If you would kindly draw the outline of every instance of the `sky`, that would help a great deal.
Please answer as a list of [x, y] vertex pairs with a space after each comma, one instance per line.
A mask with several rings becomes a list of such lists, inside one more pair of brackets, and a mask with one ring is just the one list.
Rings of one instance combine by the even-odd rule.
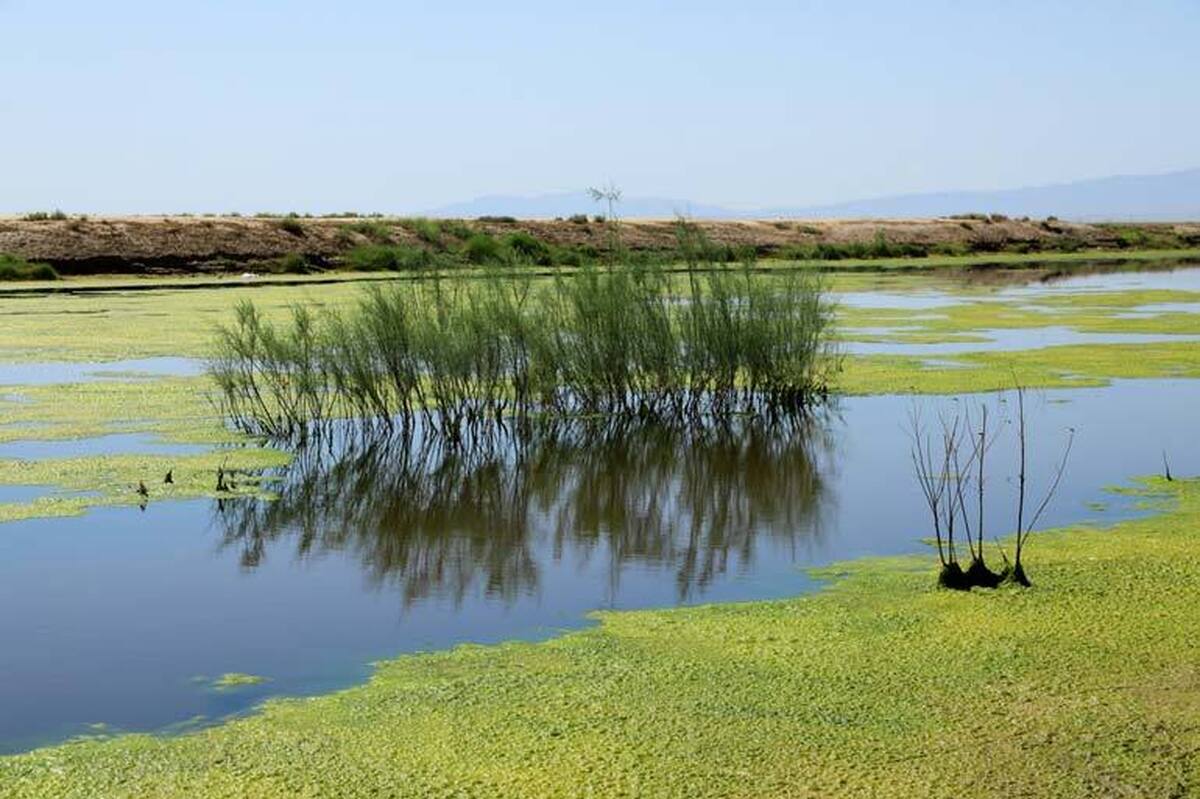
[[613, 182], [629, 195], [671, 197], [735, 207], [817, 204], [907, 192], [1015, 187], [1118, 174], [1155, 173], [1200, 166], [1200, 0], [1041, 2], [771, 2], [767, 0], [662, 2], [403, 2], [284, 0], [137, 1], [0, 0], [0, 214], [52, 208], [89, 213], [415, 211], [486, 194], [541, 194]]

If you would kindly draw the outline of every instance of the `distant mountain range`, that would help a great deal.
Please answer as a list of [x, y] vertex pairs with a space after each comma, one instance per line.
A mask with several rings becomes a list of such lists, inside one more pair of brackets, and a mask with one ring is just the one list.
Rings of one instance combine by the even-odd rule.
[[[979, 212], [1038, 217], [1052, 216], [1078, 220], [1200, 220], [1200, 168], [1164, 174], [1116, 176], [1065, 183], [1003, 190], [981, 191], [956, 191], [899, 195], [824, 205], [735, 209], [677, 199], [646, 197], [627, 197], [619, 204], [620, 215], [628, 218], [685, 216], [704, 219], [773, 218], [915, 218]], [[429, 216], [470, 218], [492, 214], [525, 218], [545, 218], [605, 212], [584, 190], [527, 197], [499, 195], [487, 196], [426, 211]]]

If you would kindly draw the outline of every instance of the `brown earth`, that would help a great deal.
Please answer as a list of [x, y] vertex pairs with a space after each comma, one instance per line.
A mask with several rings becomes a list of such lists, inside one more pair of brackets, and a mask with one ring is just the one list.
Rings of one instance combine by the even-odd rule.
[[[345, 253], [372, 240], [426, 246], [400, 219], [189, 217], [97, 217], [39, 221], [0, 217], [0, 252], [51, 264], [64, 274], [142, 273], [163, 274], [232, 272], [297, 252], [317, 264], [336, 264]], [[839, 244], [874, 241], [881, 234], [892, 244], [963, 245], [974, 251], [991, 251], [1020, 246], [1051, 250], [1068, 241], [1074, 246], [1109, 249], [1128, 245], [1131, 232], [1161, 246], [1200, 246], [1200, 223], [1088, 224], [1046, 220], [940, 218], [919, 220], [759, 221], [700, 221], [695, 223], [717, 244], [748, 245], [767, 255], [790, 245]], [[468, 227], [500, 236], [520, 230], [557, 245], [605, 247], [610, 233], [605, 223], [562, 220], [496, 221], [466, 220]], [[637, 250], [671, 250], [676, 245], [674, 220], [625, 220], [620, 223], [622, 245]], [[350, 227], [364, 222], [387, 229], [384, 239], [374, 232], [356, 232]]]

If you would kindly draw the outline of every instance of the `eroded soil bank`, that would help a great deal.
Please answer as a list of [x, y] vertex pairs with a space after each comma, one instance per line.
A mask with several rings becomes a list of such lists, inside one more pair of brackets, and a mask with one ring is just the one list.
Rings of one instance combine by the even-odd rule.
[[[51, 265], [63, 274], [179, 274], [235, 272], [291, 255], [300, 255], [316, 268], [339, 266], [355, 248], [384, 244], [437, 250], [455, 248], [476, 232], [500, 239], [522, 232], [549, 246], [602, 252], [611, 242], [611, 227], [595, 219], [517, 220], [503, 218], [441, 221], [437, 236], [420, 220], [394, 218], [322, 217], [145, 216], [134, 217], [0, 218], [0, 252]], [[1200, 246], [1200, 223], [1092, 224], [973, 215], [964, 217], [917, 220], [755, 220], [694, 222], [714, 245], [752, 249], [761, 256], [789, 257], [789, 248], [844, 248], [884, 241], [893, 247], [936, 254], [1073, 252], [1084, 249], [1123, 251], [1188, 249]], [[621, 244], [632, 251], [673, 252], [677, 245], [674, 220], [626, 220], [621, 222]]]

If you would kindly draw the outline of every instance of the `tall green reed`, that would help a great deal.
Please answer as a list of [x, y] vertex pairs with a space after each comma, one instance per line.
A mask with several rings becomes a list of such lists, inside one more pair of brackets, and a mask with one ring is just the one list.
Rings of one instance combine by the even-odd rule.
[[680, 223], [681, 251], [695, 253], [685, 277], [674, 276], [656, 264], [598, 269], [590, 266], [546, 280], [496, 271], [477, 281], [438, 278], [370, 288], [352, 310], [315, 317], [300, 307], [280, 326], [267, 322], [252, 304], [239, 305], [232, 325], [221, 330], [210, 367], [229, 417], [244, 430], [280, 438], [305, 438], [334, 418], [352, 417], [363, 427], [410, 430], [419, 421], [452, 442], [485, 423], [527, 419], [532, 414], [556, 417], [595, 415], [696, 424], [727, 421], [743, 414], [773, 419], [802, 414], [825, 398], [838, 360], [830, 345], [832, 313], [818, 276], [798, 272], [768, 276], [754, 273], [752, 261], [733, 268], [705, 262], [693, 228]]

